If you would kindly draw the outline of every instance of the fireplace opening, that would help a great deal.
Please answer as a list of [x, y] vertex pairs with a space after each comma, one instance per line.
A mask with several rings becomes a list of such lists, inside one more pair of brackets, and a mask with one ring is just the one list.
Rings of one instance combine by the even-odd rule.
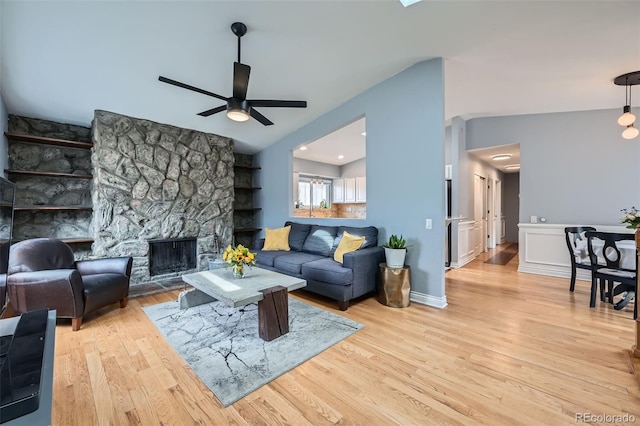
[[154, 276], [177, 272], [185, 271], [197, 268], [197, 238], [181, 238], [177, 239], [149, 240], [149, 270], [150, 276]]

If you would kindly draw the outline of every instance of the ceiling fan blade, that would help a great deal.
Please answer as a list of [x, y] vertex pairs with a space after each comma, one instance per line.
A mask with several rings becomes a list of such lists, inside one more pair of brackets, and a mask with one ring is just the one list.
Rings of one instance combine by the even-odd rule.
[[255, 109], [251, 108], [250, 113], [251, 117], [252, 117], [261, 123], [266, 126], [272, 125], [275, 124], [258, 112]]
[[229, 99], [222, 96], [214, 93], [185, 84], [159, 75], [159, 81], [189, 90], [217, 98], [221, 100], [227, 101]]
[[205, 117], [211, 116], [212, 115], [223, 111], [227, 109], [227, 107], [228, 106], [224, 105], [215, 108], [198, 113], [197, 115]]
[[250, 104], [257, 107], [274, 107], [297, 108], [307, 108], [307, 101], [278, 100], [249, 100]]
[[233, 94], [233, 97], [241, 100], [245, 100], [248, 87], [250, 71], [252, 67], [238, 62], [234, 62]]

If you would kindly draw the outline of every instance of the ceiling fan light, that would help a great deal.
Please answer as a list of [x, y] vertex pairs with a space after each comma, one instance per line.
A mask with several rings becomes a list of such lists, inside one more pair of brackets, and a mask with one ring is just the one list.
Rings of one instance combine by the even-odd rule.
[[630, 112], [630, 107], [631, 106], [627, 105], [623, 107], [623, 113], [618, 119], [618, 124], [622, 126], [628, 126], [634, 123], [636, 118], [636, 116]]
[[633, 124], [629, 124], [631, 125], [628, 125], [624, 131], [623, 130], [622, 137], [625, 139], [632, 139], [638, 136], [640, 132], [638, 129], [633, 126]]
[[234, 121], [243, 122], [249, 120], [250, 116], [250, 108], [249, 103], [245, 100], [240, 101], [240, 100], [234, 98], [230, 98], [227, 103], [227, 117]]
[[246, 111], [239, 109], [231, 109], [227, 111], [227, 117], [234, 121], [243, 122], [249, 120], [250, 116]]

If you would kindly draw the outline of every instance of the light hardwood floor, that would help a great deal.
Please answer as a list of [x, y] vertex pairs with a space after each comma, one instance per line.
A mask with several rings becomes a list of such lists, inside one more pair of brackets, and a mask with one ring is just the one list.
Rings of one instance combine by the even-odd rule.
[[569, 280], [517, 273], [517, 257], [504, 266], [483, 263], [491, 252], [464, 267], [446, 272], [448, 307], [442, 310], [416, 304], [404, 309], [387, 308], [370, 297], [340, 313], [333, 302], [306, 293], [293, 296], [365, 324], [365, 328], [225, 409], [161, 336], [139, 307], [175, 299], [177, 291], [131, 300], [127, 308], [105, 310], [85, 321], [80, 331], [72, 333], [70, 323], [60, 321], [56, 332], [53, 425], [215, 425], [274, 424], [307, 425], [340, 424], [384, 425], [473, 424], [506, 425], [523, 424], [542, 425], [575, 424], [575, 413], [618, 415], [630, 413], [640, 420], [640, 388], [631, 370], [628, 352], [633, 343], [632, 307], [620, 312], [601, 302], [593, 309], [588, 308], [588, 283], [579, 281], [573, 294], [568, 291]]

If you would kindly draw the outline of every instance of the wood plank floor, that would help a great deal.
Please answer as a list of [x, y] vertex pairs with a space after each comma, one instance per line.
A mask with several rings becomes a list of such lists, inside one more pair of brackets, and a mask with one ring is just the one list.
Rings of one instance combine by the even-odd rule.
[[160, 335], [140, 307], [175, 299], [177, 291], [131, 300], [127, 308], [105, 310], [85, 321], [80, 332], [72, 332], [70, 324], [60, 320], [56, 333], [53, 422], [55, 426], [80, 425], [316, 425], [333, 424], [356, 425], [424, 425], [435, 424], [544, 425], [575, 424], [575, 413], [619, 415], [627, 412], [640, 419], [640, 388], [633, 374], [628, 352], [633, 343], [632, 306], [617, 312], [611, 306], [600, 302], [595, 309], [589, 309], [588, 283], [579, 281], [573, 294], [568, 291], [569, 280], [517, 273], [517, 256], [505, 266], [484, 263], [496, 250], [481, 256], [466, 267], [446, 272], [448, 306], [444, 311], [415, 303], [404, 309], [387, 308], [371, 297], [354, 304], [345, 312], [339, 312], [333, 302], [306, 293], [293, 295], [300, 299], [366, 324], [364, 329], [225, 409]]

